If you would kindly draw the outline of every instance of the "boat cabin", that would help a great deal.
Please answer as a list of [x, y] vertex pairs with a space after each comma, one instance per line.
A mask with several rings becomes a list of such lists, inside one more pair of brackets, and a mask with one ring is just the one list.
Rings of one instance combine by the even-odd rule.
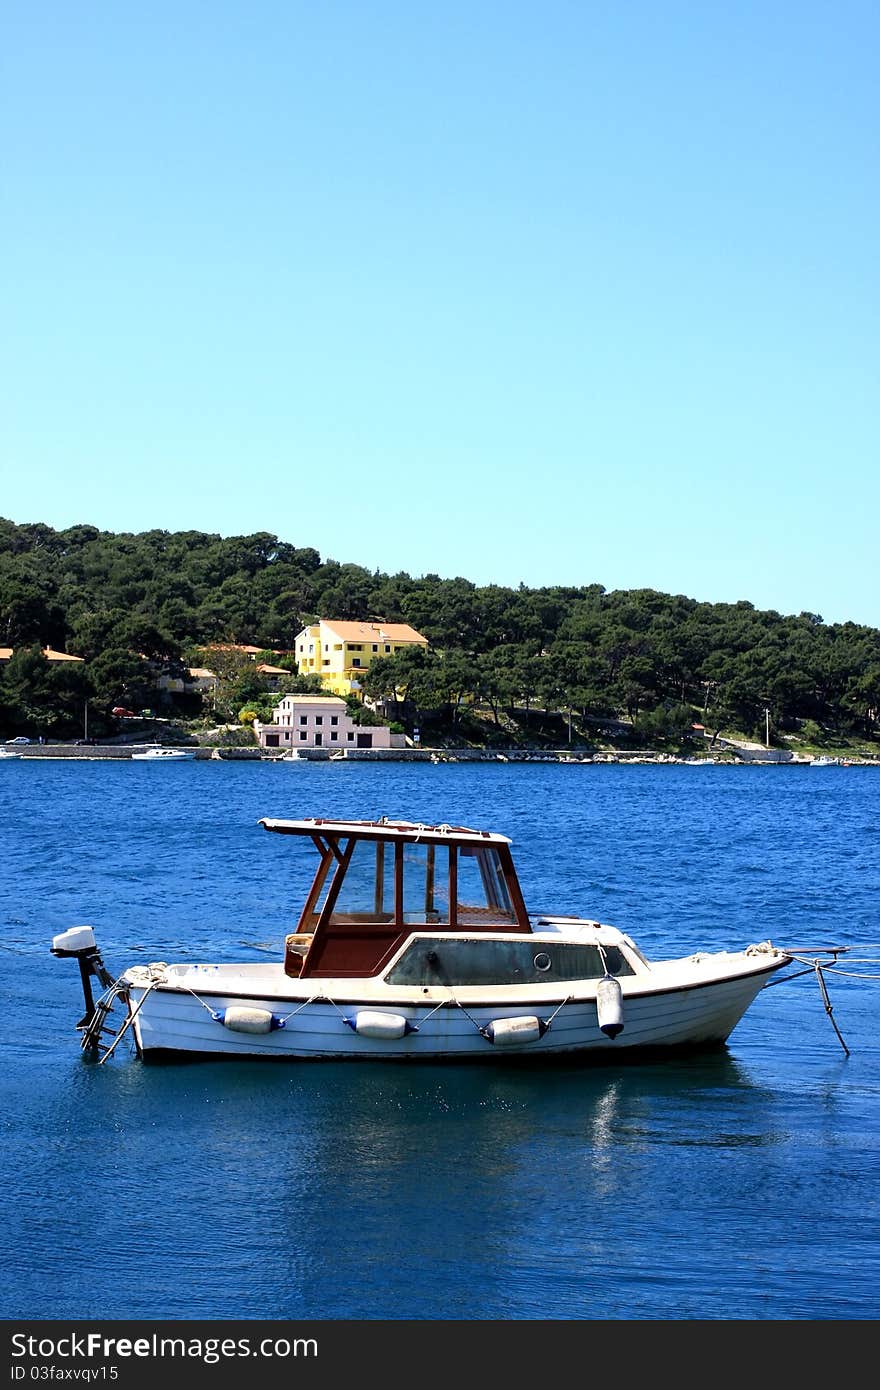
[[260, 822], [268, 831], [309, 837], [318, 851], [319, 862], [295, 932], [286, 938], [285, 971], [290, 975], [306, 977], [367, 977], [377, 975], [414, 932], [463, 934], [471, 938], [479, 934], [532, 933], [506, 836], [459, 827], [429, 826], [383, 820], [351, 822], [318, 819], [282, 820], [264, 818]]

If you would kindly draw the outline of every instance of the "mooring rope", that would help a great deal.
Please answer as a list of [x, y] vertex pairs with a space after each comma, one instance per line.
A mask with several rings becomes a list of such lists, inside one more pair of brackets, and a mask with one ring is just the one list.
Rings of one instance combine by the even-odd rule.
[[826, 1012], [836, 1033], [846, 1055], [850, 1056], [849, 1050], [833, 1017], [833, 1010], [827, 990], [823, 974], [823, 968], [818, 959], [815, 963], [815, 971]]
[[484, 1026], [479, 1024], [472, 1016], [456, 996], [451, 995], [452, 1001], [465, 1015], [479, 1033], [485, 1037]]
[[[869, 965], [876, 968], [872, 974], [842, 968], [838, 961], [839, 957], [854, 950], [868, 951], [880, 949], [877, 943], [868, 943], [853, 947], [846, 946], [819, 948], [822, 954], [814, 955], [808, 950], [789, 949], [781, 952], [803, 968], [798, 971], [767, 982], [767, 987], [778, 984], [784, 984], [808, 974], [815, 976], [826, 1013], [847, 1057], [851, 1054], [833, 1016], [833, 1010], [825, 978], [827, 973], [837, 977], [870, 982], [880, 982], [880, 961], [870, 956], [851, 956], [848, 962], [854, 965]], [[823, 954], [830, 959], [823, 959]]]
[[194, 990], [187, 986], [183, 985], [182, 987], [184, 991], [192, 995], [196, 1000], [213, 1018], [216, 1010], [202, 1000]]

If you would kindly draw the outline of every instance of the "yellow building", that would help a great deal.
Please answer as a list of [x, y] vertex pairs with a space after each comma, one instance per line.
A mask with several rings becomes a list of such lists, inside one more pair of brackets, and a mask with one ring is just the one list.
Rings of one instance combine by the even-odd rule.
[[326, 687], [341, 695], [360, 691], [359, 676], [379, 657], [388, 657], [409, 646], [416, 645], [427, 648], [428, 640], [407, 624], [386, 622], [380, 619], [364, 622], [322, 619], [317, 623], [305, 628], [298, 634], [295, 643], [295, 654], [300, 675], [318, 674]]

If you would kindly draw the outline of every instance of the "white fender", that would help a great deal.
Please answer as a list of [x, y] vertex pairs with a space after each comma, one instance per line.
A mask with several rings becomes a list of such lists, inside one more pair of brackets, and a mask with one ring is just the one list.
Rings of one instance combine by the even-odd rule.
[[377, 1039], [397, 1039], [403, 1037], [411, 1029], [407, 1019], [399, 1014], [363, 1010], [357, 1013], [353, 1024], [354, 1030], [359, 1036]]
[[624, 1028], [623, 1012], [623, 997], [619, 981], [607, 974], [598, 982], [596, 1000], [598, 1023], [600, 1030], [613, 1040]]
[[280, 1024], [270, 1011], [256, 1007], [244, 1006], [230, 1006], [213, 1016], [230, 1030], [253, 1034], [267, 1034]]
[[523, 1016], [519, 1017], [494, 1020], [486, 1026], [484, 1033], [494, 1045], [505, 1046], [530, 1043], [539, 1040], [543, 1032], [540, 1020], [535, 1016]]

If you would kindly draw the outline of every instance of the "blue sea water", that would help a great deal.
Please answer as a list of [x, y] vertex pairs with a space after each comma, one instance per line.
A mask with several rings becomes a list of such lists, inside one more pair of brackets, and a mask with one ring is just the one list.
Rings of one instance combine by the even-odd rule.
[[510, 1068], [493, 1054], [477, 1065], [193, 1062], [143, 1065], [124, 1045], [104, 1067], [83, 1061], [74, 1025], [82, 1010], [77, 968], [49, 954], [51, 937], [74, 924], [91, 923], [111, 971], [142, 961], [267, 959], [295, 921], [312, 864], [302, 845], [261, 831], [260, 816], [393, 817], [470, 825], [510, 834], [528, 907], [597, 916], [630, 932], [650, 957], [771, 941], [786, 947], [880, 942], [880, 771], [874, 769], [577, 765], [145, 763], [24, 760], [0, 767], [2, 958], [0, 997], [4, 1261], [0, 1316], [7, 1319], [810, 1319], [875, 1319], [880, 1311], [880, 982], [829, 977], [834, 1017], [852, 1054], [845, 1057], [811, 976], [764, 990], [721, 1052], [612, 1067]]

